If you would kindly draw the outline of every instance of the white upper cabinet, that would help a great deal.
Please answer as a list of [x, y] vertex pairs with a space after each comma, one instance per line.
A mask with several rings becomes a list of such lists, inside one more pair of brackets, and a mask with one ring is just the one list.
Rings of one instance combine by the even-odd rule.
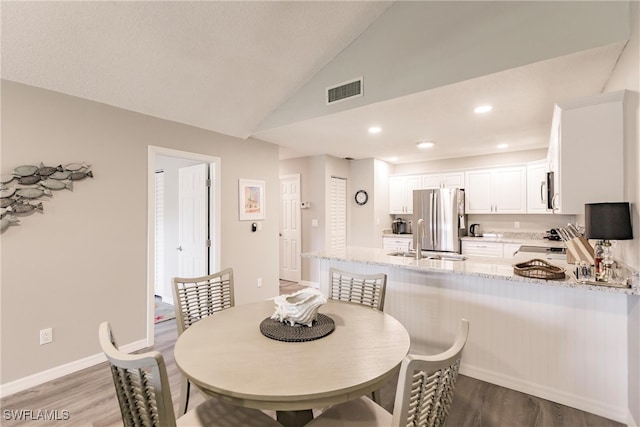
[[464, 188], [464, 172], [445, 172], [447, 173], [434, 174], [422, 175], [422, 188], [428, 189], [441, 188]]
[[389, 178], [389, 198], [390, 214], [412, 214], [413, 204], [413, 190], [422, 188], [422, 175], [411, 175], [409, 176], [393, 176]]
[[545, 160], [527, 163], [527, 213], [551, 213], [547, 209], [547, 199], [546, 176], [548, 162]]
[[526, 213], [526, 168], [521, 166], [471, 171], [466, 171], [465, 177], [466, 212], [471, 214], [494, 213], [510, 214], [515, 213]]
[[555, 213], [568, 214], [584, 214], [584, 203], [624, 201], [624, 145], [623, 122], [623, 103], [625, 91], [617, 91], [560, 103], [555, 106], [548, 156], [549, 170], [554, 172], [554, 191], [553, 204]]

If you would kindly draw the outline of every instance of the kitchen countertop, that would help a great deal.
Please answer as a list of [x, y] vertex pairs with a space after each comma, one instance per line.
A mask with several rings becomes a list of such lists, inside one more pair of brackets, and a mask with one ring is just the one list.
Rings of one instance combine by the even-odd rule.
[[[541, 238], [543, 234], [539, 233], [486, 233], [481, 237], [467, 236], [461, 237], [461, 241], [484, 242], [509, 243], [519, 243], [523, 245], [549, 247], [565, 247], [564, 243], [561, 241], [555, 241]], [[382, 237], [407, 238], [412, 238], [413, 234], [403, 234], [383, 233]]]
[[636, 271], [630, 271], [632, 286], [628, 288], [624, 288], [578, 283], [571, 272], [576, 267], [561, 260], [550, 260], [551, 264], [564, 268], [566, 272], [564, 280], [548, 280], [525, 277], [514, 274], [513, 265], [536, 258], [534, 254], [528, 253], [518, 253], [514, 259], [492, 258], [473, 256], [468, 256], [465, 261], [428, 259], [417, 260], [412, 257], [393, 256], [389, 255], [392, 251], [377, 248], [349, 247], [342, 250], [303, 253], [302, 257], [370, 264], [428, 272], [445, 273], [480, 277], [554, 286], [636, 295], [640, 295], [640, 273]]

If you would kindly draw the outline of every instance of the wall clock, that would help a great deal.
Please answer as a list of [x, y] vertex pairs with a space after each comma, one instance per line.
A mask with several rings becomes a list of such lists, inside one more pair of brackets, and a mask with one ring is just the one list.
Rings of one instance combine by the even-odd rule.
[[363, 205], [367, 203], [368, 199], [368, 195], [366, 191], [364, 190], [358, 190], [355, 194], [355, 200], [358, 205]]

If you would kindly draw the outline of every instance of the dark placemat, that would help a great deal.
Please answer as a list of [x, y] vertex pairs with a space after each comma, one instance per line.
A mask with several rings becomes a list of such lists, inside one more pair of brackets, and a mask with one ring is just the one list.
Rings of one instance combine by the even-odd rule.
[[335, 323], [331, 318], [323, 314], [319, 313], [317, 318], [310, 327], [302, 325], [298, 326], [291, 326], [287, 323], [280, 322], [269, 317], [263, 320], [260, 325], [260, 330], [263, 335], [274, 340], [289, 342], [300, 342], [316, 340], [332, 333], [335, 328]]

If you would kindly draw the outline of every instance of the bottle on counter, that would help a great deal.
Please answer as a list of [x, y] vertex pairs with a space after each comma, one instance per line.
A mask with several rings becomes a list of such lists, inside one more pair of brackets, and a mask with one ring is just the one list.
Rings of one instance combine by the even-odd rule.
[[596, 280], [602, 280], [604, 276], [605, 272], [604, 259], [604, 246], [602, 240], [598, 240], [595, 245], [594, 250], [594, 264], [595, 274]]

